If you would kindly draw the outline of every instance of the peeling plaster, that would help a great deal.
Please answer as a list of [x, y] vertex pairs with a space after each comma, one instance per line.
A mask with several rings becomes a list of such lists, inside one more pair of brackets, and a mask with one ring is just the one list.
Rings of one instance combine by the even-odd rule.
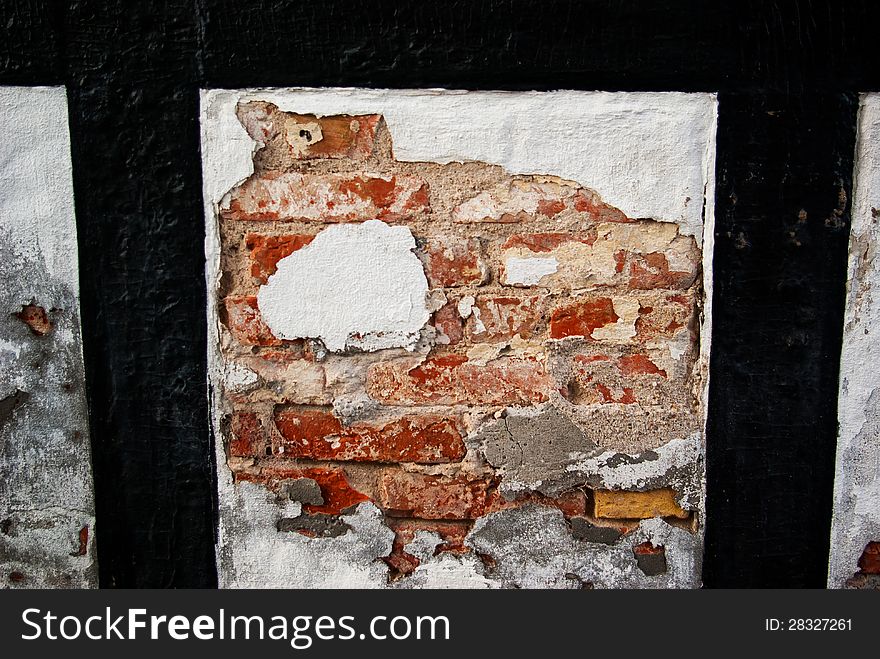
[[78, 264], [65, 89], [4, 87], [0, 89], [0, 186], [0, 265], [4, 284], [0, 292], [0, 413], [0, 522], [0, 583], [14, 587], [73, 588], [96, 587], [95, 522], [79, 309]]
[[512, 257], [505, 260], [504, 283], [512, 285], [532, 285], [537, 284], [545, 277], [557, 272], [559, 264], [555, 257], [534, 257], [528, 258]]
[[[209, 376], [214, 397], [224, 381], [214, 294], [220, 281], [218, 207], [227, 191], [253, 173], [252, 156], [260, 145], [249, 137], [234, 115], [239, 100], [259, 99], [275, 103], [281, 110], [315, 114], [383, 114], [394, 138], [394, 153], [397, 160], [419, 162], [479, 161], [500, 165], [512, 173], [554, 175], [586, 185], [630, 216], [677, 223], [679, 233], [694, 236], [703, 250], [704, 301], [700, 345], [701, 417], [704, 423], [708, 373], [716, 99], [708, 94], [617, 94], [570, 92], [538, 93], [296, 89], [292, 90], [202, 91], [202, 147], [205, 185], [207, 281], [209, 292]], [[217, 445], [220, 515], [218, 566], [221, 586], [372, 587], [698, 587], [702, 530], [694, 534], [658, 519], [647, 520], [615, 542], [609, 537], [598, 543], [576, 537], [558, 509], [528, 504], [480, 518], [465, 544], [491, 558], [428, 551], [438, 540], [435, 534], [420, 534], [406, 547], [424, 560], [410, 576], [389, 584], [387, 567], [376, 558], [389, 555], [392, 537], [373, 504], [361, 504], [354, 515], [342, 517], [351, 529], [337, 536], [311, 539], [297, 533], [277, 533], [279, 521], [300, 515], [274, 499], [264, 487], [245, 482], [234, 484], [221, 441]], [[651, 489], [660, 486], [676, 488], [682, 506], [702, 514], [704, 503], [702, 431], [634, 456], [614, 451], [597, 452], [588, 445], [571, 450], [565, 460], [565, 480], [594, 487]], [[333, 356], [327, 364], [327, 383], [337, 382], [333, 407], [344, 417], [369, 404], [343, 386], [347, 367], [333, 368]], [[667, 572], [648, 577], [640, 568], [632, 547], [647, 542], [666, 548]], [[623, 297], [613, 302], [621, 322], [607, 330], [622, 341], [633, 334], [636, 309]], [[472, 296], [458, 300], [459, 315], [479, 323]], [[222, 396], [211, 403], [216, 434], [226, 409]], [[337, 573], [329, 574], [329, 564], [338, 561]], [[510, 131], [515, 129], [518, 139], [510, 142]]]
[[703, 208], [690, 200], [705, 198], [705, 174], [714, 163], [716, 97], [712, 94], [661, 92], [618, 93], [567, 91], [545, 92], [470, 92], [454, 90], [393, 90], [297, 88], [293, 89], [215, 90], [203, 91], [203, 108], [220, 130], [208, 137], [225, 141], [220, 147], [228, 158], [227, 163], [210, 163], [205, 175], [208, 195], [213, 201], [251, 173], [250, 157], [255, 145], [235, 118], [234, 108], [239, 99], [269, 101], [284, 111], [319, 115], [382, 113], [395, 139], [395, 157], [400, 161], [441, 163], [477, 161], [499, 164], [512, 174], [546, 174], [586, 184], [599, 191], [605, 201], [634, 218], [648, 218], [680, 224], [682, 233], [701, 238], [704, 225]]
[[868, 542], [880, 540], [880, 372], [876, 367], [880, 360], [880, 300], [876, 292], [880, 285], [880, 260], [876, 257], [880, 236], [877, 213], [880, 208], [880, 94], [867, 94], [862, 97], [859, 113], [846, 307], [840, 369], [839, 426], [828, 585], [839, 589], [859, 570], [858, 561]]
[[340, 352], [354, 345], [367, 351], [396, 347], [414, 348], [421, 329], [430, 318], [426, 303], [428, 285], [421, 263], [412, 251], [417, 246], [409, 227], [390, 226], [377, 219], [359, 224], [334, 225], [325, 229], [307, 246], [280, 260], [276, 272], [259, 291], [258, 302], [263, 318], [275, 336], [286, 339], [307, 338], [321, 339], [329, 351]]
[[[693, 588], [699, 586], [699, 566], [701, 558], [701, 538], [656, 518], [641, 522], [638, 528], [611, 546], [574, 538], [561, 512], [554, 509], [530, 504], [520, 508], [493, 513], [477, 521], [466, 542], [478, 552], [492, 557], [495, 564], [488, 576], [501, 587], [532, 588]], [[640, 569], [632, 548], [644, 542], [665, 546], [668, 566], [665, 573], [647, 577]]]

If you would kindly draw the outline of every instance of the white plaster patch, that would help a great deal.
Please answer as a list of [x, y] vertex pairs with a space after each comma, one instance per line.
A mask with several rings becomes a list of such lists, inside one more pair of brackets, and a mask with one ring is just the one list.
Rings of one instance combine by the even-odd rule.
[[416, 246], [410, 228], [402, 226], [390, 226], [379, 220], [372, 220], [359, 224], [343, 224], [331, 226], [319, 233], [311, 244], [280, 260], [276, 272], [258, 292], [258, 304], [263, 318], [275, 336], [285, 339], [314, 338], [322, 340], [330, 351], [340, 352], [353, 345], [368, 351], [396, 347], [413, 349], [419, 338], [419, 331], [430, 318], [426, 300], [428, 285], [421, 263], [412, 251]]
[[556, 273], [559, 265], [558, 261], [555, 257], [543, 258], [545, 257], [528, 258], [513, 257], [506, 259], [504, 265], [504, 283], [508, 285], [537, 285], [543, 277]]
[[828, 583], [829, 587], [841, 587], [858, 569], [858, 560], [868, 541], [880, 541], [880, 369], [880, 332], [880, 259], [877, 255], [880, 244], [880, 226], [874, 216], [876, 209], [880, 209], [880, 93], [862, 96], [859, 113], [846, 307], [840, 369], [839, 407], [838, 411], [839, 427]]

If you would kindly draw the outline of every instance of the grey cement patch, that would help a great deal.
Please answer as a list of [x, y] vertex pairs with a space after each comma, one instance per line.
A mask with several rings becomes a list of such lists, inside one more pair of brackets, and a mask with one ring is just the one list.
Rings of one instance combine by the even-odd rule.
[[292, 501], [297, 501], [303, 504], [322, 505], [324, 501], [319, 485], [315, 480], [307, 478], [298, 478], [281, 483], [280, 488], [280, 494], [286, 496]]
[[[0, 353], [0, 547], [0, 585], [12, 587], [97, 587], [94, 505], [78, 299], [77, 252], [65, 91], [61, 88], [0, 88], [0, 102], [5, 110], [0, 117], [0, 179], [4, 188], [0, 194]], [[46, 312], [29, 326], [22, 315], [23, 307], [34, 304]]]
[[[699, 586], [699, 565], [701, 546], [699, 537], [669, 525], [661, 519], [646, 520], [613, 547], [574, 539], [560, 510], [532, 504], [491, 514], [477, 521], [466, 542], [478, 552], [493, 558], [494, 566], [486, 575], [490, 579], [505, 588], [580, 588], [587, 583], [596, 588], [690, 588]], [[668, 568], [663, 574], [647, 575], [639, 568], [632, 547], [646, 541], [665, 546]]]
[[505, 417], [483, 427], [475, 439], [485, 441], [485, 455], [488, 462], [502, 472], [502, 481], [498, 489], [504, 494], [513, 494], [527, 487], [545, 494], [554, 494], [567, 488], [571, 481], [560, 483], [560, 475], [566, 476], [565, 467], [572, 462], [572, 456], [588, 454], [596, 449], [596, 444], [587, 439], [581, 428], [554, 407], [547, 407], [534, 411], [509, 411]]

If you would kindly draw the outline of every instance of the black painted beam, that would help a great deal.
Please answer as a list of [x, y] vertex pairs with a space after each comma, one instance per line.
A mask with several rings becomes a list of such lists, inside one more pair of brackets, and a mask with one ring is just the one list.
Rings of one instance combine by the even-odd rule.
[[107, 587], [208, 587], [216, 585], [213, 549], [215, 529], [213, 466], [206, 380], [206, 295], [204, 273], [204, 226], [201, 193], [198, 111], [198, 31], [191, 1], [163, 2], [160, 9], [132, 2], [76, 2], [66, 14], [67, 61], [77, 223], [78, 229], [84, 347], [89, 395], [98, 526], [97, 539], [100, 585]]
[[707, 542], [704, 570], [705, 585], [722, 587], [824, 587], [827, 569], [837, 428], [837, 393], [843, 318], [857, 106], [857, 94], [811, 94], [800, 95], [720, 94], [719, 102], [712, 348], [707, 438]]

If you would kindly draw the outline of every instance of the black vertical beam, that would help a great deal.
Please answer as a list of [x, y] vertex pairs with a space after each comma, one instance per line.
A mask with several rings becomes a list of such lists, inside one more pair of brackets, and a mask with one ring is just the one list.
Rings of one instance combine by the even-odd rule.
[[80, 262], [82, 320], [89, 396], [97, 511], [97, 540], [100, 583], [106, 587], [208, 587], [216, 585], [213, 551], [214, 527], [213, 485], [206, 375], [206, 296], [204, 278], [204, 225], [200, 189], [198, 70], [198, 27], [193, 2], [136, 3], [119, 1], [72, 3], [66, 16], [68, 86]]
[[704, 583], [718, 587], [824, 587], [827, 568], [837, 427], [837, 392], [848, 244], [857, 94], [720, 94], [717, 151], [716, 244], [714, 256], [714, 313], [708, 422], [708, 511]]

